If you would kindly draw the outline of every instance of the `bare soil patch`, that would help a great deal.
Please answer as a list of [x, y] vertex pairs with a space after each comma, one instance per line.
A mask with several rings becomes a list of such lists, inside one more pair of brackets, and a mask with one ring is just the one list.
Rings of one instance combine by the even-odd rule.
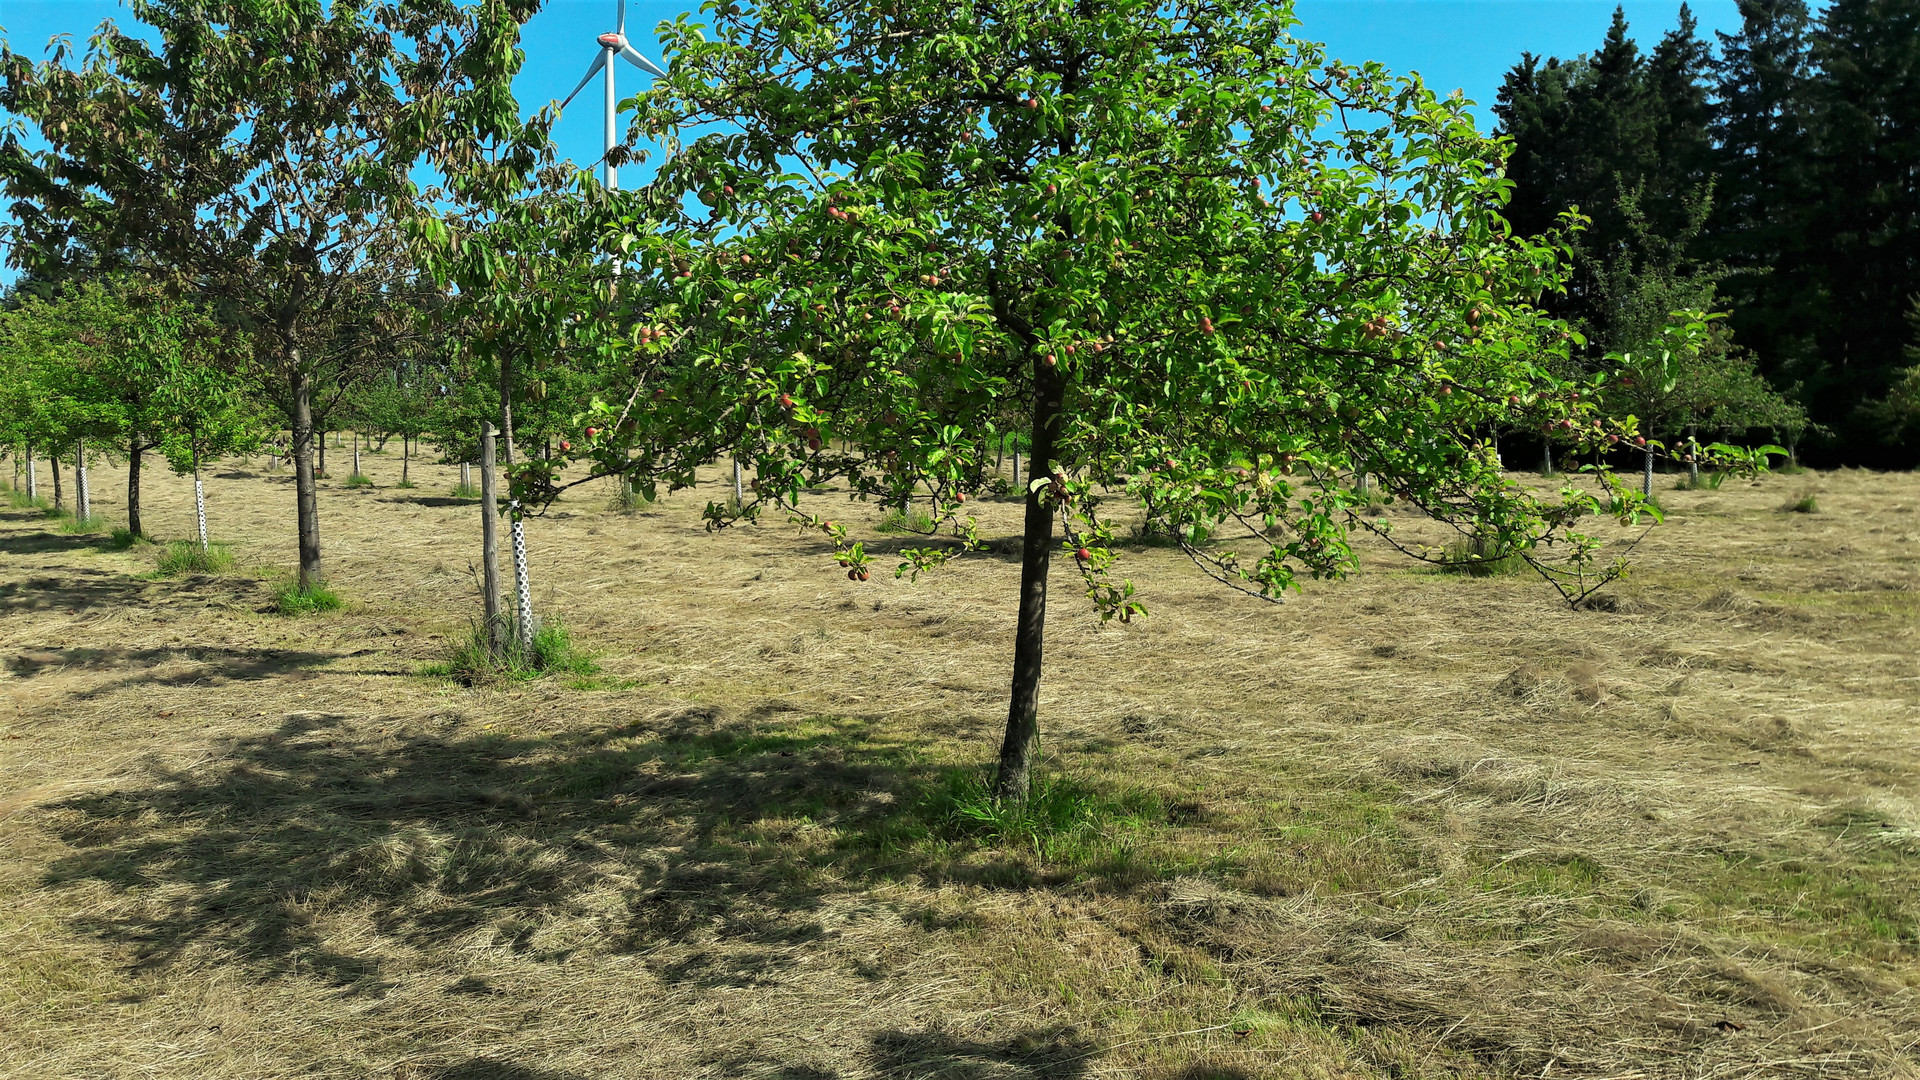
[[[1041, 707], [1046, 768], [1107, 808], [1091, 827], [1036, 843], [980, 840], [939, 819], [940, 795], [994, 753], [1010, 664], [1017, 556], [985, 554], [920, 580], [850, 583], [813, 538], [778, 524], [705, 533], [698, 512], [725, 476], [630, 514], [608, 509], [612, 489], [577, 495], [529, 527], [536, 602], [599, 656], [599, 675], [470, 689], [418, 674], [464, 633], [477, 604], [478, 505], [448, 496], [458, 469], [415, 464], [407, 491], [394, 453], [364, 458], [373, 489], [321, 484], [328, 575], [348, 606], [301, 619], [270, 613], [271, 575], [294, 560], [290, 474], [235, 467], [208, 481], [210, 520], [244, 569], [216, 577], [156, 578], [154, 548], [117, 549], [13, 508], [0, 521], [0, 1075], [568, 1080], [592, 1077], [1623, 1077], [1914, 1076], [1920, 1019], [1920, 477], [1856, 472], [1805, 474], [1660, 495], [1673, 517], [1637, 548], [1633, 577], [1604, 604], [1573, 612], [1536, 579], [1437, 574], [1370, 547], [1364, 574], [1271, 606], [1219, 590], [1166, 548], [1139, 548], [1124, 559], [1153, 614], [1131, 628], [1102, 624], [1057, 575]], [[148, 526], [165, 539], [191, 534], [190, 485], [158, 470], [145, 478]], [[95, 471], [95, 507], [117, 521], [123, 474]], [[1018, 506], [988, 501], [986, 536], [1018, 537]], [[880, 515], [827, 495], [832, 515], [873, 527]], [[1782, 510], [1812, 494], [1817, 514]]]

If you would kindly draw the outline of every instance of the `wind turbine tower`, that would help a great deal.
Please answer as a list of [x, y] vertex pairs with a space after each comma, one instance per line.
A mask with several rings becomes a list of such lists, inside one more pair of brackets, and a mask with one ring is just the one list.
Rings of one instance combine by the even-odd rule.
[[667, 72], [632, 48], [624, 34], [625, 0], [616, 0], [616, 30], [599, 35], [597, 39], [600, 51], [580, 82], [561, 104], [563, 110], [597, 74], [604, 74], [604, 142], [602, 160], [604, 185], [610, 189], [618, 189], [617, 170], [609, 159], [610, 152], [620, 140], [617, 129], [618, 99], [615, 84], [615, 57], [623, 58], [642, 70], [663, 78]]

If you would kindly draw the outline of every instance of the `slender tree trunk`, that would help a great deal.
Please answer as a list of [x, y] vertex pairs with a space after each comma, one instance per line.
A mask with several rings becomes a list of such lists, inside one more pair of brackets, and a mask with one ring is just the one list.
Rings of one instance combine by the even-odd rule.
[[1021, 486], [1020, 452], [1016, 447], [1011, 450], [1012, 480], [1012, 485], [1017, 491]]
[[462, 461], [461, 466], [461, 472], [460, 487], [463, 492], [471, 489], [471, 482], [470, 463]]
[[1643, 497], [1650, 497], [1652, 493], [1654, 466], [1654, 454], [1652, 450], [1645, 450], [1643, 454]]
[[1355, 489], [1361, 496], [1367, 496], [1369, 489], [1369, 481], [1364, 462], [1356, 461], [1354, 470], [1355, 480]]
[[1691, 486], [1698, 486], [1700, 482], [1699, 457], [1697, 437], [1697, 428], [1693, 425], [1688, 426], [1689, 449], [1688, 458], [1689, 482]]
[[[1001, 750], [995, 796], [1001, 800], [1024, 801], [1030, 788], [1033, 748], [1038, 735], [1037, 697], [1042, 668], [1047, 584], [1056, 509], [1048, 490], [1027, 491], [1020, 591], [1008, 722]], [[1057, 368], [1045, 366], [1033, 349], [1035, 392], [1029, 472], [1036, 473], [1051, 466], [1055, 455], [1055, 439], [1063, 417], [1065, 380]]]
[[403, 468], [401, 484], [405, 485], [410, 484], [410, 444], [409, 437], [403, 434]]
[[352, 448], [352, 476], [358, 477], [362, 475], [360, 455], [361, 443], [361, 435], [356, 429], [353, 433]]
[[[1787, 446], [1789, 468], [1797, 468], [1797, 444], [1793, 441], [1788, 441]], [[32, 458], [29, 458], [30, 463]]]
[[57, 512], [63, 511], [65, 507], [64, 491], [60, 468], [60, 457], [57, 452], [51, 457], [49, 462], [53, 480], [54, 496], [53, 509]]
[[[487, 640], [491, 652], [497, 656], [503, 651], [506, 630], [500, 613], [500, 594], [498, 524], [499, 508], [496, 492], [495, 469], [495, 438], [493, 424], [482, 420], [480, 438], [483, 563], [483, 599]], [[467, 465], [463, 462], [463, 485]]]
[[1543, 453], [1541, 475], [1550, 477], [1554, 473], [1552, 454], [1552, 449], [1550, 441], [1543, 441]]
[[141, 468], [144, 448], [136, 436], [129, 443], [128, 482], [127, 513], [128, 517], [128, 531], [135, 536], [144, 536], [141, 513]]
[[90, 488], [86, 458], [85, 442], [83, 438], [76, 440], [75, 467], [75, 491], [77, 515], [82, 522], [92, 518], [90, 495]]
[[[300, 369], [300, 353], [296, 348], [291, 355], [294, 369], [291, 379], [291, 388], [294, 401], [293, 454], [295, 462], [299, 548], [299, 584], [303, 590], [317, 587], [324, 581], [317, 510], [317, 488], [314, 469], [314, 432], [311, 411], [311, 384], [305, 372]], [[324, 471], [324, 432], [321, 436], [322, 471]]]
[[200, 545], [204, 554], [210, 549], [204, 494], [204, 490], [197, 450], [193, 449], [193, 478], [197, 531]]
[[1491, 446], [1495, 459], [1497, 468], [1504, 470], [1504, 463], [1498, 433], [1494, 432], [1491, 437]]
[[744, 505], [744, 495], [742, 469], [739, 459], [736, 455], [732, 460], [732, 473], [735, 502], [737, 506]]
[[27, 444], [25, 451], [26, 483], [26, 492], [30, 501], [38, 499], [37, 466], [31, 444]]

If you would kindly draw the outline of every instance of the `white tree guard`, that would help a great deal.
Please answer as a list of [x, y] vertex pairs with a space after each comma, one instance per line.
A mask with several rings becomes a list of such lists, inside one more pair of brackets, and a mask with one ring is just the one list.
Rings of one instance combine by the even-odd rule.
[[209, 544], [203, 482], [197, 468], [193, 477], [198, 536], [201, 548], [205, 553], [209, 548]]
[[37, 471], [37, 465], [30, 446], [26, 453], [26, 491], [30, 500], [38, 498]]
[[84, 439], [76, 440], [76, 453], [75, 466], [77, 519], [84, 522], [91, 518], [90, 488], [86, 463]]
[[518, 502], [511, 504], [514, 512], [510, 527], [517, 605], [515, 621], [516, 635], [522, 648], [531, 648], [534, 635], [534, 628], [523, 521], [518, 516]]

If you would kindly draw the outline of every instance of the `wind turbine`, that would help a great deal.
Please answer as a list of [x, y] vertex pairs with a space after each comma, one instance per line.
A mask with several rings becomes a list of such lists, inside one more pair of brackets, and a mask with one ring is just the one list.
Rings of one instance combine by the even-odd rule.
[[580, 82], [561, 104], [562, 110], [591, 81], [595, 74], [604, 72], [605, 107], [603, 164], [605, 186], [610, 189], [617, 189], [617, 171], [608, 157], [619, 140], [617, 132], [617, 101], [613, 59], [618, 55], [642, 70], [657, 76], [665, 77], [667, 72], [632, 48], [624, 34], [625, 0], [615, 0], [617, 11], [616, 30], [596, 37], [601, 50]]

